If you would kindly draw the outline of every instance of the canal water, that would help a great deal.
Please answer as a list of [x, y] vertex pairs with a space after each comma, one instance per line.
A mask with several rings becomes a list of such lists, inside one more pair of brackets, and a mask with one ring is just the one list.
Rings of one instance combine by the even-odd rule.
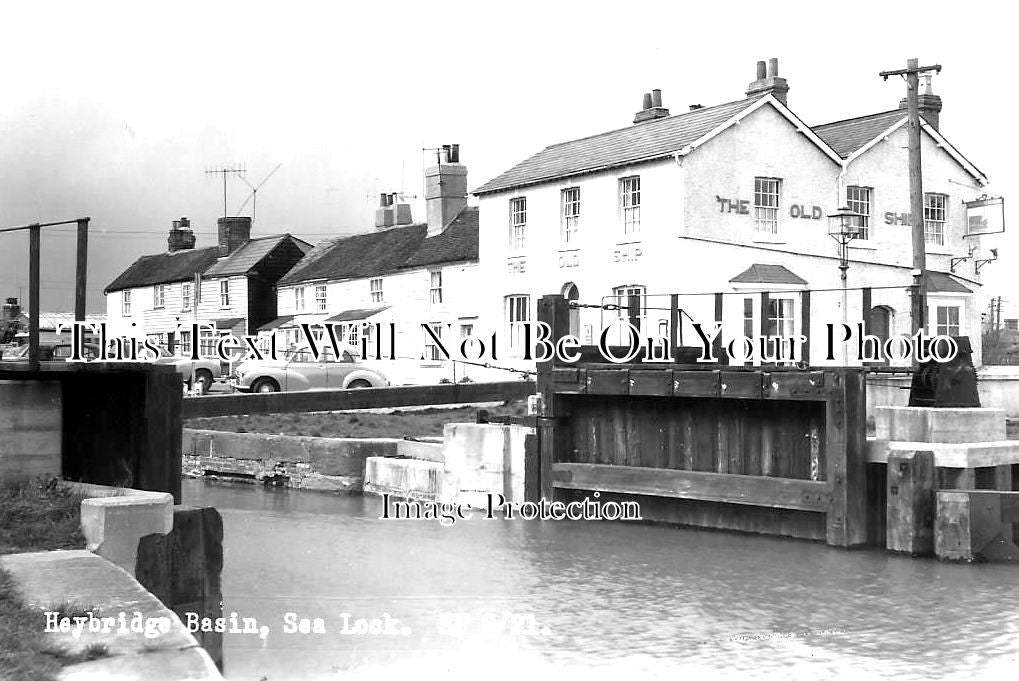
[[[381, 520], [381, 499], [184, 480], [184, 503], [218, 507], [225, 525], [224, 613], [256, 619], [266, 634], [224, 634], [225, 677], [232, 680], [436, 678], [505, 679], [551, 678], [554, 673], [591, 678], [866, 678], [927, 679], [1015, 678], [1019, 671], [1019, 565], [956, 565], [894, 556], [878, 550], [845, 551], [809, 542], [619, 522], [490, 520], [478, 515], [449, 527], [427, 520]], [[325, 633], [287, 633], [300, 627], [300, 618], [325, 629]]]

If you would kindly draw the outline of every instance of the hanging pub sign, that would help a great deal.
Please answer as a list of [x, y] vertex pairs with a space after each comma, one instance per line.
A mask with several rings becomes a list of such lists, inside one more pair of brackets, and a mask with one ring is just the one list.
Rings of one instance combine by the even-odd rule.
[[1003, 233], [1005, 230], [1003, 198], [983, 196], [976, 200], [964, 202], [966, 210], [967, 222], [966, 236], [974, 236], [986, 234]]

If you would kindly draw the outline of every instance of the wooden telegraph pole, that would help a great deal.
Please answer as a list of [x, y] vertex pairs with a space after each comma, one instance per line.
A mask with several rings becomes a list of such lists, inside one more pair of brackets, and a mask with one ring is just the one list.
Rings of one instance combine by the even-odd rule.
[[919, 67], [917, 58], [907, 59], [907, 68], [893, 71], [885, 71], [878, 74], [886, 80], [893, 75], [904, 75], [907, 86], [909, 171], [914, 280], [912, 303], [912, 329], [913, 333], [926, 328], [927, 305], [924, 220], [924, 205], [922, 183], [922, 171], [920, 137], [920, 123], [918, 93], [920, 74], [931, 72], [940, 73], [941, 65]]

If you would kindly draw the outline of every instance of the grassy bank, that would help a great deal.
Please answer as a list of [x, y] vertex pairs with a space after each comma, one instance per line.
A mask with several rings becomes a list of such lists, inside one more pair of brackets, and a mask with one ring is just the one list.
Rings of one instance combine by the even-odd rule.
[[[56, 480], [37, 480], [21, 485], [0, 487], [0, 554], [63, 549], [82, 549], [85, 543], [80, 530], [80, 505], [82, 498], [58, 486]], [[27, 607], [21, 598], [10, 575], [0, 568], [0, 678], [37, 681], [54, 679], [63, 665], [80, 661], [80, 657], [70, 657], [50, 647], [41, 634], [44, 629], [44, 619], [41, 610]]]
[[[479, 409], [471, 406], [451, 409], [435, 408], [412, 410], [398, 410], [388, 414], [370, 413], [320, 413], [264, 414], [193, 419], [186, 421], [184, 427], [243, 433], [247, 432], [322, 437], [387, 437], [391, 438], [441, 436], [444, 424], [456, 422], [475, 422]], [[486, 408], [492, 417], [511, 416], [524, 416], [526, 412], [526, 401], [514, 401], [501, 406]]]

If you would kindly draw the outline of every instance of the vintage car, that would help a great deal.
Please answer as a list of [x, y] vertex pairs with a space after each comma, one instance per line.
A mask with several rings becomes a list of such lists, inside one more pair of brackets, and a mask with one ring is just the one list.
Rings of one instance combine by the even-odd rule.
[[248, 360], [238, 365], [230, 382], [233, 387], [242, 392], [265, 392], [384, 387], [389, 385], [388, 379], [379, 371], [362, 363], [354, 348], [341, 348], [342, 353], [338, 361], [334, 356], [331, 348], [325, 348], [317, 362], [310, 348], [291, 349], [280, 360]]
[[197, 360], [193, 360], [189, 357], [185, 357], [172, 354], [160, 347], [160, 357], [155, 360], [155, 364], [172, 364], [182, 376], [184, 382], [190, 392], [192, 377], [194, 375], [195, 388], [202, 394], [207, 393], [215, 380], [224, 376], [222, 365], [217, 359], [204, 358]]
[[[44, 344], [40, 343], [39, 348], [39, 361], [67, 361], [72, 355], [72, 347], [70, 343]], [[2, 356], [2, 361], [19, 362], [27, 362], [29, 346], [25, 344], [13, 350], [5, 351]], [[98, 359], [101, 353], [99, 346], [87, 342], [83, 347], [83, 358], [90, 361]]]

